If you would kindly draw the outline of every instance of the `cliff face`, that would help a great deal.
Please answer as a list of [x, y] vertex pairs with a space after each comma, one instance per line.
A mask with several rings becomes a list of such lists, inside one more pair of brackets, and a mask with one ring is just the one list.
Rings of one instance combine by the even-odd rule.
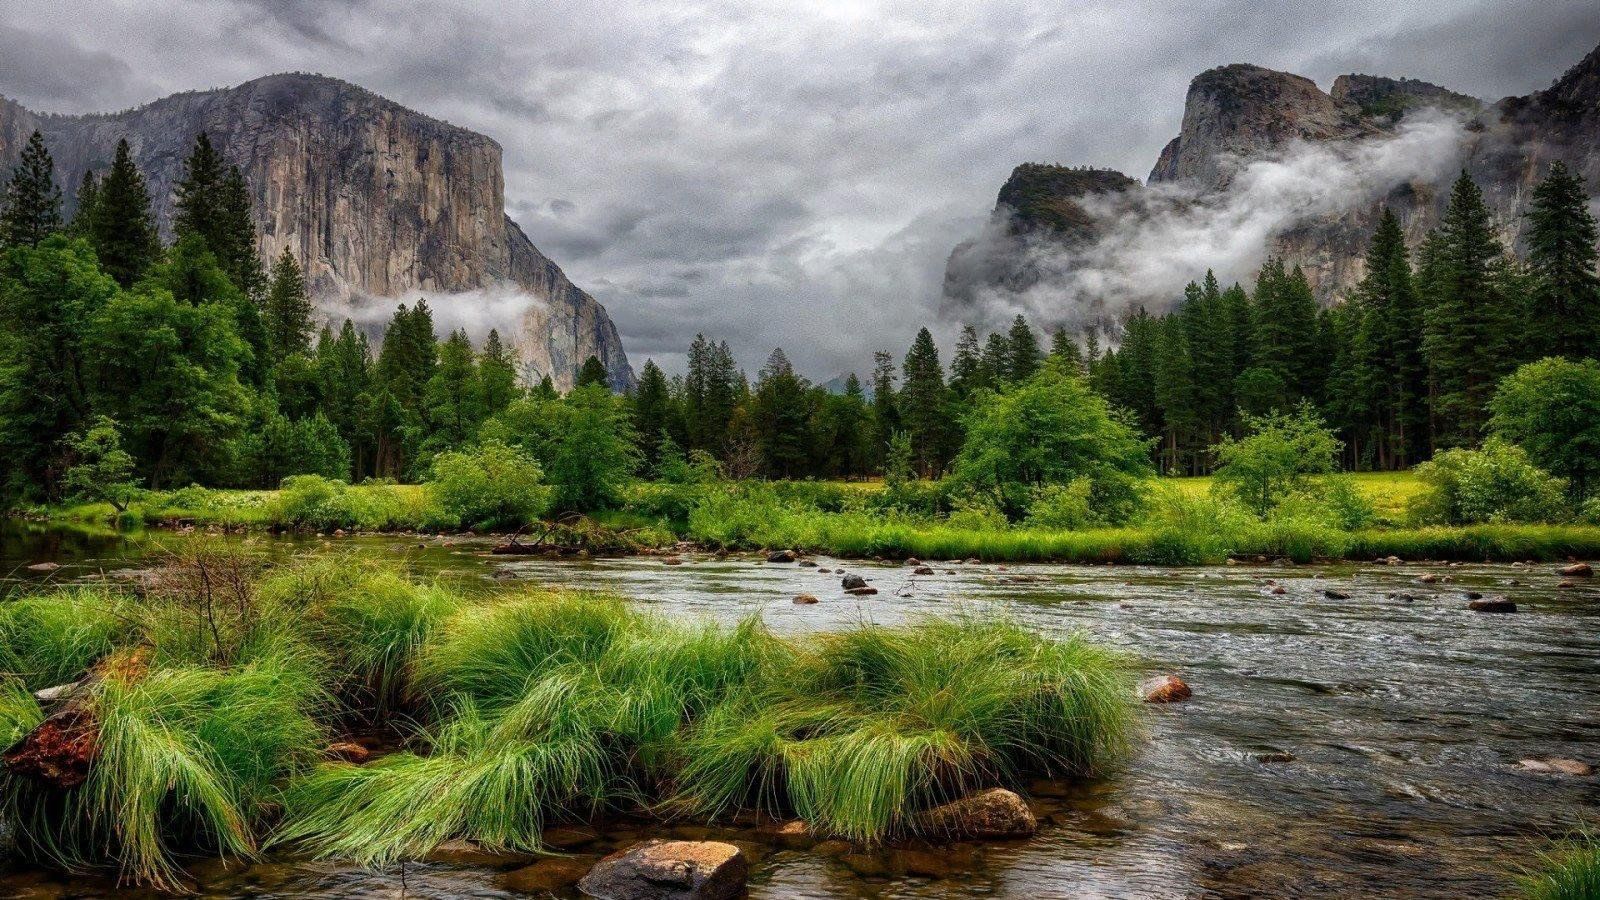
[[[1485, 193], [1505, 242], [1517, 246], [1532, 189], [1555, 159], [1587, 177], [1591, 190], [1600, 189], [1600, 51], [1598, 47], [1547, 90], [1490, 104], [1427, 82], [1355, 74], [1340, 76], [1327, 94], [1304, 77], [1247, 65], [1224, 66], [1198, 75], [1188, 89], [1180, 134], [1165, 146], [1148, 177], [1149, 184], [1193, 198], [1196, 204], [1224, 206], [1240, 166], [1278, 153], [1294, 142], [1344, 145], [1346, 149], [1396, 134], [1406, 119], [1430, 107], [1465, 120], [1461, 161]], [[1377, 202], [1354, 203], [1336, 214], [1297, 218], [1272, 233], [1264, 250], [1302, 267], [1325, 302], [1335, 302], [1363, 276], [1365, 247], [1383, 205], [1396, 210], [1414, 247], [1439, 220], [1456, 170], [1437, 178], [1389, 185]], [[956, 306], [982, 289], [1004, 292], [1013, 289], [1005, 276], [1017, 267], [1002, 245], [978, 267], [971, 260], [973, 241], [958, 247], [947, 273], [947, 304]], [[1056, 246], [1069, 251], [1108, 233], [1111, 219], [1078, 222]], [[1037, 205], [1075, 204], [1081, 193], [1067, 184], [1033, 200]], [[1175, 296], [1182, 285], [1151, 285], [1149, 293]], [[1132, 198], [1139, 194], [1136, 181], [1119, 188]], [[1033, 284], [1032, 297], [1036, 302], [1042, 292]], [[1062, 320], [1076, 318], [1064, 309]], [[1061, 303], [1081, 302], [1064, 296]]]
[[526, 295], [530, 303], [513, 339], [529, 377], [549, 374], [558, 386], [569, 387], [583, 361], [592, 354], [606, 364], [614, 387], [626, 387], [634, 378], [614, 326], [601, 305], [567, 279], [505, 215], [501, 149], [491, 138], [419, 114], [356, 86], [319, 75], [272, 75], [229, 89], [175, 95], [132, 110], [106, 115], [68, 116], [40, 115], [0, 100], [0, 169], [12, 166], [28, 134], [36, 128], [44, 134], [69, 195], [84, 171], [108, 168], [118, 139], [126, 137], [149, 183], [159, 226], [170, 237], [175, 185], [196, 133], [205, 130], [225, 160], [241, 167], [253, 191], [261, 253], [269, 260], [288, 248], [301, 260], [314, 293], [321, 301], [426, 296], [434, 306], [459, 301], [447, 295], [460, 291], [492, 291]]

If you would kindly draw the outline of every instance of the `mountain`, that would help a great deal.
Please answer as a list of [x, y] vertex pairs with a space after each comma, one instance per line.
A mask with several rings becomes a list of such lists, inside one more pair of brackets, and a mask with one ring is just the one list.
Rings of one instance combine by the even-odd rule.
[[[32, 130], [43, 132], [69, 198], [85, 169], [108, 169], [118, 140], [127, 137], [137, 166], [146, 174], [162, 234], [170, 237], [176, 183], [196, 134], [205, 130], [225, 160], [241, 167], [251, 187], [262, 255], [269, 261], [288, 247], [302, 262], [311, 288], [324, 307], [364, 298], [427, 299], [436, 309], [451, 303], [491, 303], [486, 297], [510, 296], [519, 302], [493, 305], [520, 311], [508, 320], [526, 379], [548, 374], [558, 386], [569, 387], [583, 361], [593, 354], [605, 364], [614, 388], [633, 384], [633, 375], [616, 330], [603, 307], [538, 250], [505, 212], [500, 146], [490, 138], [418, 113], [355, 85], [320, 75], [279, 73], [230, 88], [178, 94], [123, 112], [74, 116], [38, 114], [0, 97], [0, 171], [10, 170]], [[453, 310], [452, 320], [472, 319], [474, 310]]]
[[[1201, 217], [1209, 210], [1237, 211], [1248, 199], [1229, 206], [1245, 189], [1236, 180], [1255, 162], [1281, 159], [1296, 148], [1324, 148], [1347, 155], [1400, 145], [1400, 137], [1430, 109], [1461, 121], [1456, 143], [1432, 176], [1400, 178], [1351, 195], [1350, 202], [1283, 213], [1259, 249], [1303, 267], [1323, 302], [1335, 302], [1363, 276], [1365, 246], [1383, 205], [1396, 209], [1414, 248], [1439, 219], [1459, 162], [1481, 186], [1505, 241], [1517, 245], [1533, 187], [1556, 159], [1587, 177], [1591, 190], [1600, 190], [1600, 51], [1599, 47], [1544, 90], [1491, 103], [1426, 82], [1358, 74], [1341, 75], [1326, 93], [1306, 77], [1244, 64], [1221, 66], [1194, 77], [1186, 96], [1180, 133], [1162, 149], [1144, 185], [1119, 173], [1048, 166], [1020, 166], [1002, 188], [988, 228], [953, 251], [946, 271], [945, 310], [953, 315], [982, 315], [981, 300], [999, 300], [1002, 308], [1026, 307], [1045, 319], [1095, 321], [1096, 306], [1123, 311], [1134, 303], [1162, 304], [1181, 294], [1182, 283], [1204, 271], [1185, 271], [1178, 283], [1139, 283], [1142, 296], [1085, 299], [1084, 284], [1120, 284], [1114, 279], [1084, 277], [1083, 268], [1107, 257], [1110, 242], [1139, 245], [1157, 219], [1150, 209]], [[1250, 220], [1218, 218], [1213, 228], [1239, 228]], [[1146, 252], [1183, 252], [1146, 239]]]

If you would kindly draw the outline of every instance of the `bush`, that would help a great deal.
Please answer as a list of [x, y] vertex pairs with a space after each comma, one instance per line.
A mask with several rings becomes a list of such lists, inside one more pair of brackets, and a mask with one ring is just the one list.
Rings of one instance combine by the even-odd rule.
[[1101, 524], [1099, 518], [1091, 507], [1092, 484], [1088, 479], [1080, 477], [1066, 484], [1043, 485], [1035, 489], [1033, 498], [1029, 505], [1026, 524], [1031, 527], [1065, 529], [1078, 529]]
[[400, 528], [416, 528], [439, 518], [425, 493], [416, 489], [381, 483], [350, 486], [341, 481], [314, 475], [301, 475], [285, 478], [278, 492], [267, 503], [265, 513], [268, 522], [283, 527], [302, 527], [320, 530], [344, 529], [363, 530], [384, 530]]
[[1411, 501], [1412, 514], [1421, 523], [1459, 525], [1483, 523], [1558, 522], [1569, 517], [1564, 502], [1565, 482], [1535, 467], [1521, 448], [1491, 437], [1480, 450], [1457, 449], [1444, 452], [1415, 468], [1417, 476], [1428, 486]]
[[489, 439], [475, 448], [441, 453], [434, 460], [430, 493], [444, 519], [455, 524], [484, 529], [518, 529], [536, 520], [549, 504], [550, 490], [543, 482], [543, 472], [538, 462], [525, 450]]
[[1501, 381], [1491, 405], [1494, 414], [1490, 425], [1498, 436], [1523, 448], [1533, 463], [1558, 476], [1567, 479], [1575, 499], [1587, 496], [1600, 472], [1600, 362], [1590, 358], [1578, 362], [1552, 357], [1524, 365]]
[[955, 497], [951, 503], [952, 508], [947, 520], [948, 525], [953, 528], [975, 531], [1002, 531], [1009, 527], [1009, 522], [1005, 514], [990, 495], [970, 493]]
[[1303, 404], [1293, 415], [1271, 414], [1263, 417], [1243, 416], [1248, 434], [1239, 440], [1227, 435], [1211, 449], [1218, 461], [1215, 488], [1230, 493], [1260, 516], [1265, 517], [1287, 494], [1306, 485], [1308, 476], [1331, 473], [1341, 446], [1309, 404]]

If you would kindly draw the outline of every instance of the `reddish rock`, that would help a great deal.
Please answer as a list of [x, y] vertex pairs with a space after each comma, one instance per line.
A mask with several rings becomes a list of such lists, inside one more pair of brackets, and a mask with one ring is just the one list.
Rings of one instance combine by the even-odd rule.
[[810, 594], [799, 594], [792, 599], [792, 603], [799, 605], [806, 605], [815, 604], [819, 602], [818, 598]]
[[349, 741], [341, 741], [330, 744], [324, 751], [324, 755], [329, 758], [360, 765], [365, 763], [371, 758], [371, 751], [361, 744]]
[[1469, 602], [1468, 607], [1472, 611], [1492, 613], [1516, 613], [1517, 607], [1514, 602], [1504, 597], [1486, 597]]
[[1013, 792], [1000, 788], [991, 788], [921, 813], [915, 818], [915, 829], [922, 833], [946, 837], [988, 839], [1029, 836], [1037, 830], [1037, 819], [1022, 798]]
[[806, 822], [795, 820], [781, 823], [772, 823], [755, 828], [755, 834], [767, 843], [791, 849], [808, 849], [819, 841]]
[[1435, 573], [1428, 573], [1421, 576], [1416, 579], [1419, 583], [1430, 584], [1437, 583], [1442, 580], [1441, 576]]
[[792, 550], [782, 550], [769, 553], [767, 557], [767, 562], [772, 563], [788, 563], [795, 562], [799, 556]]
[[1192, 696], [1192, 690], [1182, 679], [1174, 675], [1162, 675], [1140, 682], [1139, 692], [1145, 703], [1168, 703], [1189, 700]]
[[733, 900], [744, 895], [749, 869], [748, 862], [735, 845], [721, 842], [668, 841], [650, 840], [607, 856], [598, 862], [578, 883], [579, 890], [588, 896], [608, 900]]
[[681, 557], [673, 556], [669, 556], [662, 560], [663, 565], [674, 566], [682, 565], [684, 561]]
[[1529, 771], [1544, 774], [1558, 774], [1576, 777], [1587, 777], [1595, 773], [1592, 765], [1578, 760], [1561, 758], [1551, 758], [1549, 759], [1526, 759], [1520, 760], [1520, 766]]
[[1579, 562], [1568, 565], [1560, 569], [1560, 574], [1569, 577], [1593, 577], [1593, 567], [1588, 563]]
[[1283, 595], [1287, 594], [1287, 590], [1283, 585], [1273, 586], [1270, 593], [1274, 595]]
[[934, 568], [927, 566], [918, 566], [913, 571], [913, 575], [932, 575], [936, 574]]
[[904, 562], [905, 565], [912, 567], [917, 567], [923, 564], [921, 562], [917, 557], [909, 557]]

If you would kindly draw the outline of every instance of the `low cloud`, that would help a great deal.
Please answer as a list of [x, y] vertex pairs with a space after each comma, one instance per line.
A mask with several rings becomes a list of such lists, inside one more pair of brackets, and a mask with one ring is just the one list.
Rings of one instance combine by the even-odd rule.
[[543, 301], [517, 289], [497, 288], [461, 292], [409, 295], [398, 299], [358, 295], [348, 299], [319, 301], [317, 313], [321, 320], [337, 331], [347, 319], [376, 342], [387, 328], [399, 306], [415, 307], [419, 300], [425, 300], [432, 314], [435, 335], [442, 339], [463, 328], [475, 346], [481, 346], [491, 330], [497, 330], [503, 342], [513, 344], [518, 342], [524, 317], [533, 308], [545, 309]]

